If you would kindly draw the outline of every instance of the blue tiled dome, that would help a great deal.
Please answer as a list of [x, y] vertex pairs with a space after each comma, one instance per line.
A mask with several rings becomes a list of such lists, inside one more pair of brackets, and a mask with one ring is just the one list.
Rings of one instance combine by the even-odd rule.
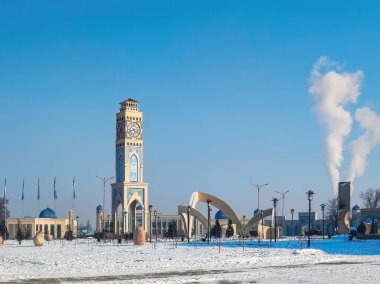
[[259, 212], [260, 214], [260, 209], [256, 209], [254, 212], [254, 215], [258, 214]]
[[352, 207], [352, 211], [355, 211], [360, 210], [360, 207], [357, 205], [356, 205]]
[[103, 209], [104, 208], [100, 205], [99, 204], [96, 208], [97, 213], [98, 211], [102, 211]]
[[220, 209], [219, 211], [217, 211], [215, 215], [215, 219], [218, 220], [228, 219], [225, 215]]
[[140, 203], [136, 208], [136, 210], [142, 210], [142, 205]]
[[371, 216], [367, 216], [364, 220], [364, 223], [368, 223], [366, 224], [374, 222], [375, 220], [376, 219]]
[[57, 219], [57, 217], [54, 210], [50, 209], [51, 208], [47, 208], [43, 210], [42, 210], [39, 215], [39, 218], [50, 218]]

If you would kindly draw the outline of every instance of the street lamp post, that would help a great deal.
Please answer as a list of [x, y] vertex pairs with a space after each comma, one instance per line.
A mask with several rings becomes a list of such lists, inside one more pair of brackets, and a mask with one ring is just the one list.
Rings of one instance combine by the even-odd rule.
[[123, 221], [124, 219], [123, 224], [123, 232], [125, 238], [126, 232], [126, 228], [127, 220], [126, 215], [127, 217], [127, 210], [124, 210], [123, 213], [124, 218]]
[[192, 207], [188, 206], [187, 211], [187, 233], [188, 233], [187, 235], [188, 243], [190, 243], [190, 212], [191, 208]]
[[282, 195], [282, 216], [284, 216], [284, 206], [285, 196], [288, 192], [289, 194], [289, 190], [288, 190], [284, 192], [283, 193], [278, 191], [274, 191], [277, 193], [281, 195]]
[[269, 233], [270, 237], [270, 243], [272, 243], [272, 222], [270, 222], [270, 226], [269, 229], [270, 235]]
[[152, 210], [153, 206], [151, 205], [149, 205], [149, 230], [150, 244], [152, 241], [152, 218], [151, 220], [152, 216]]
[[272, 200], [274, 209], [273, 208], [274, 212], [274, 231], [275, 231], [274, 236], [274, 240], [276, 243], [277, 237], [277, 229], [276, 214], [276, 207], [278, 200], [277, 198], [273, 198]]
[[324, 240], [325, 236], [325, 230], [324, 221], [325, 217], [324, 219], [324, 213], [325, 207], [326, 205], [324, 204], [319, 205], [321, 206], [322, 212], [322, 235]]
[[210, 216], [211, 208], [210, 203], [213, 202], [209, 199], [207, 199], [208, 215], [208, 220], [207, 233], [208, 245], [210, 242]]
[[[261, 234], [261, 238], [264, 239], [264, 231], [263, 216], [263, 210], [260, 210], [261, 220], [261, 230], [262, 228]], [[258, 242], [260, 242], [259, 232], [258, 235]]]
[[307, 247], [311, 248], [310, 247], [310, 238], [311, 222], [311, 201], [313, 198], [314, 192], [311, 190], [310, 190], [306, 192], [308, 201], [309, 201], [309, 209], [308, 214], [309, 212], [308, 219], [308, 238]]
[[294, 228], [293, 224], [294, 216], [294, 211], [295, 211], [293, 208], [290, 210], [291, 214], [292, 218], [291, 216], [292, 219], [291, 220], [292, 236], [294, 236]]
[[158, 216], [157, 214], [158, 226], [160, 228], [159, 233], [158, 235], [161, 236], [162, 234], [162, 222], [160, 221], [162, 221], [159, 214]]
[[251, 185], [257, 188], [258, 196], [258, 208], [256, 209], [260, 209], [259, 204], [260, 192], [261, 188], [268, 185], [268, 183], [262, 184], [263, 185], [256, 184], [256, 185], [252, 183], [250, 183]]
[[[6, 179], [5, 177], [4, 188], [4, 196], [3, 200], [4, 212], [4, 219], [3, 228], [0, 228], [0, 232], [2, 230], [4, 231], [2, 232], [4, 237], [4, 241], [6, 239], [7, 233], [6, 220], [7, 216], [6, 212], [7, 214], [7, 210], [6, 195]], [[39, 200], [39, 197], [38, 198]]]
[[[114, 178], [115, 177], [103, 178], [102, 178], [98, 176], [95, 176], [103, 182], [103, 187], [104, 191], [103, 198], [103, 213], [105, 217], [105, 192], [106, 182]], [[103, 218], [103, 239], [105, 239], [105, 218]]]
[[157, 228], [158, 230], [157, 223], [157, 212], [158, 211], [154, 210], [155, 224], [155, 240], [157, 243]]

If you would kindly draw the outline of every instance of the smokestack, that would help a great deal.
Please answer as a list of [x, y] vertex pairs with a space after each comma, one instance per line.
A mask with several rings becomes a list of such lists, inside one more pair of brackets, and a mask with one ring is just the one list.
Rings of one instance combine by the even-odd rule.
[[338, 185], [338, 234], [348, 234], [350, 231], [349, 227], [350, 225], [350, 199], [351, 183], [349, 182], [339, 182]]

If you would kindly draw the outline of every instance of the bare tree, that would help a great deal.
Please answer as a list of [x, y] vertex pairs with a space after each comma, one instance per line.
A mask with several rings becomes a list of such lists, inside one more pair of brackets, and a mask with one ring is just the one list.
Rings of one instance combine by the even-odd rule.
[[365, 191], [362, 191], [360, 194], [360, 198], [362, 199], [364, 207], [367, 208], [378, 208], [380, 204], [380, 188], [375, 189], [371, 188], [370, 188]]
[[337, 198], [331, 198], [333, 199], [329, 199], [326, 203], [326, 220], [327, 224], [331, 226], [334, 230], [334, 232], [335, 232], [338, 225], [338, 202]]

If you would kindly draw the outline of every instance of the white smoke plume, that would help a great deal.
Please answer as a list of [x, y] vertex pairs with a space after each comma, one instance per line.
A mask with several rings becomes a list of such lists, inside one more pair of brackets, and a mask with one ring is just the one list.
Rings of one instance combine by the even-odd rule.
[[364, 133], [358, 138], [350, 143], [350, 150], [352, 154], [352, 158], [348, 174], [348, 179], [352, 182], [354, 182], [355, 178], [361, 176], [364, 172], [366, 168], [367, 164], [367, 158], [374, 146], [380, 143], [380, 117], [373, 111], [369, 107], [365, 107], [357, 110], [355, 114], [355, 120], [359, 123], [361, 128], [364, 129]]
[[311, 74], [311, 85], [308, 91], [316, 98], [316, 104], [314, 110], [316, 111], [326, 127], [327, 132], [325, 141], [327, 154], [327, 162], [333, 189], [337, 194], [337, 186], [340, 179], [340, 169], [343, 159], [343, 146], [345, 138], [350, 134], [353, 121], [352, 117], [349, 111], [345, 110], [345, 106], [350, 103], [355, 103], [360, 94], [360, 89], [363, 76], [363, 72], [359, 70], [353, 73], [340, 72], [340, 66], [336, 63], [331, 61], [326, 57], [320, 57], [314, 65]]

